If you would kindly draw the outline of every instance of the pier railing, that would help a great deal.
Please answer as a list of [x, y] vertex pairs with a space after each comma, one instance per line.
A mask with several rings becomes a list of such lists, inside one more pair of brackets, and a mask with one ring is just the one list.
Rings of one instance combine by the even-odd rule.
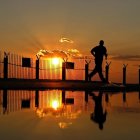
[[[72, 69], [71, 66], [69, 66], [67, 65], [69, 62], [64, 62], [62, 58], [61, 60], [59, 57], [59, 63], [57, 64], [53, 64], [52, 59], [54, 58], [49, 58], [45, 59], [43, 58], [37, 59], [39, 58], [33, 59], [34, 58], [29, 58], [19, 55], [11, 53], [1, 52], [0, 53], [0, 78], [9, 79], [9, 78], [24, 79], [51, 79], [76, 80], [84, 80], [85, 78], [84, 71], [85, 71], [84, 67], [85, 63], [84, 59], [76, 59], [70, 60], [70, 64], [70, 65], [73, 64], [74, 65]], [[76, 63], [80, 63], [80, 67], [79, 64]], [[65, 70], [65, 74], [64, 72]], [[74, 61], [76, 62], [73, 62]]]
[[[53, 64], [53, 58], [46, 58], [48, 59], [43, 58], [39, 58], [33, 59], [34, 58], [29, 58], [19, 55], [11, 53], [1, 52], [0, 53], [0, 78], [3, 79], [7, 79], [11, 78], [16, 79], [47, 79], [52, 80], [50, 79], [69, 80], [83, 80], [88, 81], [88, 75], [92, 70], [94, 66], [93, 59], [85, 57], [81, 58], [72, 58], [68, 61], [64, 61], [64, 60], [59, 58], [59, 63], [55, 64]], [[106, 79], [108, 82], [110, 78], [110, 63], [112, 66], [111, 62], [105, 62], [107, 63], [103, 65], [104, 69], [103, 71]], [[120, 71], [122, 77], [120, 77], [123, 84], [125, 85], [127, 81], [127, 64], [123, 64], [122, 71]], [[138, 76], [137, 74], [139, 85], [140, 83], [140, 66], [138, 70]]]

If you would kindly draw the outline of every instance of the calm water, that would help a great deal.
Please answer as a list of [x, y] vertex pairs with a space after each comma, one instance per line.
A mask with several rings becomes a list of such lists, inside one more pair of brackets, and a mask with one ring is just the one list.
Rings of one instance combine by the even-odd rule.
[[119, 93], [95, 92], [88, 93], [84, 91], [69, 91], [51, 90], [41, 91], [5, 90], [1, 90], [0, 93], [0, 140], [11, 140], [9, 139], [17, 140], [56, 140], [54, 139], [63, 140], [73, 140], [71, 139], [80, 140], [103, 140], [117, 140], [121, 139], [126, 140], [140, 140], [140, 92]]

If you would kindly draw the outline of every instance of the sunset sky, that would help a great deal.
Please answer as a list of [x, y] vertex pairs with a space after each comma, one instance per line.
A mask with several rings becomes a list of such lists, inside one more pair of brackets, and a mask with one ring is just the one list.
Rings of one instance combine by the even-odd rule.
[[[41, 49], [46, 49], [50, 50], [59, 49], [65, 50], [70, 48], [74, 48], [79, 50], [83, 54], [90, 54], [90, 49], [98, 44], [99, 40], [103, 39], [110, 55], [123, 55], [131, 57], [135, 57], [140, 59], [140, 20], [139, 16], [140, 12], [140, 0], [0, 0], [0, 46], [2, 50], [23, 54], [27, 54], [34, 55]], [[69, 38], [75, 42], [71, 44], [69, 43], [62, 43], [58, 41], [63, 37]]]

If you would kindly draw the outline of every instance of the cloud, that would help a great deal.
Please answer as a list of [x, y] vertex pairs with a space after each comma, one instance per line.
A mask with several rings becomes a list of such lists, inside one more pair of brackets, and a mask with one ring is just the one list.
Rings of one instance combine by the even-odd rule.
[[64, 42], [73, 43], [74, 43], [74, 41], [70, 39], [66, 38], [62, 38], [58, 41], [62, 43]]
[[38, 57], [50, 56], [48, 57], [53, 56], [53, 52], [46, 50], [41, 50], [36, 54], [37, 56]]
[[120, 60], [133, 61], [140, 61], [140, 55], [116, 55], [109, 57], [114, 60]]
[[70, 56], [77, 57], [82, 57], [82, 54], [76, 49], [68, 49], [67, 52]]
[[77, 49], [68, 49], [67, 51], [59, 50], [51, 50], [53, 51], [47, 50], [40, 50], [36, 55], [38, 58], [43, 57], [47, 58], [58, 57], [63, 58], [74, 57], [78, 58], [77, 57], [79, 58], [83, 56], [82, 55]]

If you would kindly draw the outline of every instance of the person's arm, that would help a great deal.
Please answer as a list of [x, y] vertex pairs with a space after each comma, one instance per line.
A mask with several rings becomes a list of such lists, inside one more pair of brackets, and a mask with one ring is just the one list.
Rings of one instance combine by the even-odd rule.
[[92, 48], [91, 53], [94, 57], [95, 55], [95, 48]]

